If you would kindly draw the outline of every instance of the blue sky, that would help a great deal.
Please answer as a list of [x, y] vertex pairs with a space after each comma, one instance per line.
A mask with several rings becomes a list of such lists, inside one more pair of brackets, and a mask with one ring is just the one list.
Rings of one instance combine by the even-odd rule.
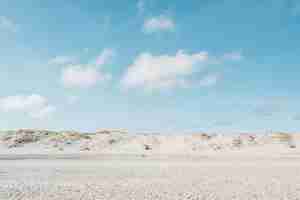
[[124, 0], [120, 1], [82, 0], [46, 0], [42, 1], [32, 0], [23, 1], [11, 0], [0, 0], [0, 125], [2, 129], [23, 128], [73, 129], [85, 131], [93, 131], [98, 128], [124, 128], [134, 131], [175, 132], [208, 131], [214, 132], [283, 130], [284, 131], [296, 131], [300, 129], [299, 85], [300, 63], [299, 59], [300, 51], [300, 2], [295, 0], [270, 0], [256, 1], [228, 0], [161, 1], [155, 0]]

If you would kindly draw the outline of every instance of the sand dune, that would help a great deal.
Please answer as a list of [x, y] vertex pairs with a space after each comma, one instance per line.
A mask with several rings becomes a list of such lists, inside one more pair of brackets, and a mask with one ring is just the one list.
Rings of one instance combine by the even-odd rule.
[[211, 135], [203, 133], [194, 134], [160, 135], [152, 135], [130, 134], [124, 131], [108, 130], [95, 133], [83, 133], [68, 131], [59, 132], [40, 130], [22, 130], [5, 132], [1, 134], [0, 143], [0, 154], [64, 154], [68, 153], [91, 154], [134, 154], [139, 155], [143, 154], [150, 155], [158, 155], [179, 154], [179, 155], [216, 153], [229, 152], [241, 152], [258, 153], [297, 152], [300, 148], [297, 148], [297, 144], [300, 144], [300, 138], [296, 135], [284, 133], [277, 133], [261, 135], [257, 134], [223, 135]]

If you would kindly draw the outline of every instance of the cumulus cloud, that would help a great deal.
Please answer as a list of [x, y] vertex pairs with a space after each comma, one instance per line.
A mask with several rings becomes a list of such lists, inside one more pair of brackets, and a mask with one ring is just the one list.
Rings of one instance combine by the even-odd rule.
[[143, 27], [143, 29], [145, 33], [151, 33], [165, 31], [171, 31], [175, 29], [175, 23], [172, 18], [169, 17], [164, 15], [160, 15], [160, 16], [150, 18], [145, 20]]
[[[99, 82], [103, 82], [111, 79], [111, 74], [104, 72], [100, 69], [104, 64], [108, 63], [115, 54], [115, 52], [111, 49], [104, 49], [94, 61], [90, 62], [90, 64], [80, 64], [66, 63], [65, 67], [62, 70], [61, 76], [61, 80], [64, 86], [68, 88], [89, 88], [94, 86]], [[63, 57], [60, 59], [56, 59], [56, 61], [63, 63], [67, 61], [72, 61], [72, 59], [64, 59]]]
[[101, 66], [109, 61], [115, 54], [114, 50], [110, 49], [104, 49], [97, 58], [96, 60], [96, 64], [99, 66]]
[[180, 50], [173, 56], [167, 55], [162, 55], [156, 56], [149, 53], [142, 53], [134, 60], [133, 64], [129, 66], [123, 77], [121, 80], [121, 85], [127, 89], [132, 88], [138, 88], [140, 87], [148, 89], [172, 88], [177, 87], [188, 87], [193, 84], [198, 82], [200, 86], [209, 86], [214, 85], [217, 81], [219, 76], [216, 74], [202, 75], [196, 79], [191, 76], [195, 73], [199, 73], [206, 67], [209, 62], [209, 57], [208, 53], [204, 51], [192, 54], [188, 54]]
[[239, 61], [243, 59], [243, 57], [242, 52], [238, 51], [233, 51], [231, 52], [226, 53], [223, 55], [223, 59], [228, 60], [235, 61]]
[[92, 87], [96, 85], [98, 81], [105, 81], [110, 79], [111, 78], [110, 74], [105, 73], [96, 68], [91, 66], [75, 65], [71, 65], [63, 69], [62, 74], [62, 81], [65, 87], [70, 88], [80, 87], [81, 88], [88, 88]]
[[4, 16], [0, 16], [0, 31], [2, 30], [12, 32], [16, 32], [17, 30], [17, 26], [12, 20], [7, 17]]
[[33, 118], [38, 119], [44, 118], [48, 116], [56, 110], [56, 108], [52, 105], [50, 105], [47, 99], [47, 98], [37, 94], [33, 94], [31, 95], [24, 95], [8, 96], [0, 98], [0, 110], [4, 112], [19, 112], [24, 113]]

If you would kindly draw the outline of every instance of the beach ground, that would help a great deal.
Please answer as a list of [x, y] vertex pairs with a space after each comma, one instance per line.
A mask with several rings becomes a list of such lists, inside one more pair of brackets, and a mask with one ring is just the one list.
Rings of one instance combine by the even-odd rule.
[[153, 156], [127, 156], [123, 155], [117, 156], [80, 156], [72, 155], [56, 157], [49, 157], [44, 155], [28, 156], [24, 155], [15, 157], [11, 155], [1, 155], [0, 160], [0, 200], [13, 200], [17, 199], [26, 200], [87, 200], [110, 199], [114, 200], [135, 199], [160, 199], [164, 200], [185, 199], [270, 199], [300, 199], [300, 155], [283, 155], [275, 157], [253, 156], [201, 156], [190, 157], [172, 156], [157, 157]]

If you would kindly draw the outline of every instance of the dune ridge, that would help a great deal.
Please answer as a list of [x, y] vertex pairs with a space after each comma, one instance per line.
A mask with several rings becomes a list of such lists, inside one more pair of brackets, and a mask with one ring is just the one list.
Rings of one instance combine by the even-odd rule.
[[252, 134], [246, 133], [225, 135], [227, 134], [214, 134], [202, 133], [180, 134], [169, 135], [159, 134], [133, 134], [123, 129], [100, 129], [93, 133], [83, 133], [75, 131], [57, 131], [26, 129], [21, 129], [13, 131], [2, 131], [0, 134], [0, 154], [11, 154], [15, 153], [38, 154], [73, 153], [88, 154], [96, 153], [111, 154], [130, 154], [153, 155], [164, 155], [173, 154], [178, 155], [199, 154], [225, 152], [238, 152], [245, 151], [255, 153], [262, 153], [282, 151], [298, 151], [300, 144], [300, 136], [297, 134], [277, 132], [266, 134]]

